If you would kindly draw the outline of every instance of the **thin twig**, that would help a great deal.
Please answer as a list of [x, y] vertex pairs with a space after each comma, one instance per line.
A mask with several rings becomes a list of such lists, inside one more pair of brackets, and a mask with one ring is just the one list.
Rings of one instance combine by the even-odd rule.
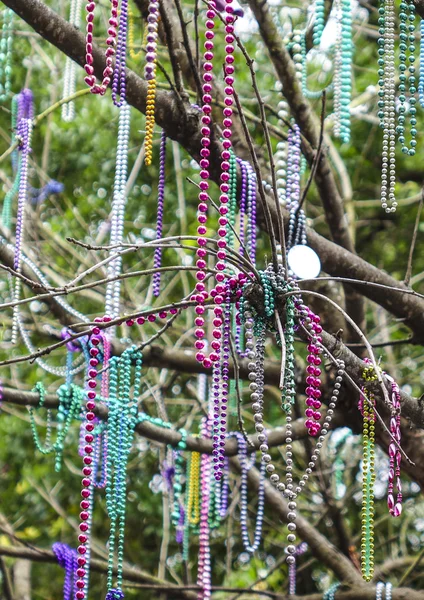
[[413, 255], [416, 243], [417, 236], [419, 228], [421, 214], [423, 205], [424, 195], [424, 188], [423, 188], [417, 212], [411, 244], [409, 254], [407, 268], [404, 280], [405, 285], [409, 286], [411, 278], [412, 272], [412, 265]]

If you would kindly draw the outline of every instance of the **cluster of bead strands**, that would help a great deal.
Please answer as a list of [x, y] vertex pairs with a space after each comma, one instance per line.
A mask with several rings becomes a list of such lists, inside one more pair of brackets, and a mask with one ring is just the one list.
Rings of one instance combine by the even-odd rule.
[[75, 583], [75, 572], [77, 568], [77, 551], [66, 544], [58, 542], [52, 545], [52, 549], [57, 558], [59, 565], [65, 569], [65, 576], [63, 590], [63, 600], [74, 600], [77, 589]]
[[147, 27], [147, 34], [146, 38], [147, 44], [146, 63], [144, 72], [144, 76], [148, 84], [146, 101], [145, 148], [145, 164], [150, 165], [152, 161], [152, 151], [153, 133], [155, 121], [156, 77], [157, 44], [159, 13], [159, 0], [149, 0], [148, 8]]
[[113, 57], [115, 53], [116, 42], [118, 22], [118, 8], [119, 0], [110, 0], [111, 4], [111, 11], [109, 21], [108, 36], [106, 40], [107, 49], [106, 52], [106, 66], [103, 72], [103, 76], [101, 84], [97, 84], [95, 78], [93, 65], [94, 61], [93, 52], [93, 32], [94, 12], [96, 4], [95, 0], [88, 0], [86, 7], [87, 14], [86, 19], [87, 23], [86, 28], [86, 52], [84, 68], [87, 74], [84, 80], [90, 89], [91, 93], [95, 94], [104, 95], [111, 81], [111, 77], [113, 72]]
[[[87, 589], [89, 566], [89, 561], [87, 557], [89, 553], [89, 541], [93, 495], [93, 470], [92, 466], [93, 460], [94, 422], [96, 417], [94, 411], [96, 407], [97, 368], [99, 364], [99, 351], [98, 347], [101, 342], [101, 329], [97, 326], [93, 326], [90, 338], [91, 346], [89, 350], [90, 355], [88, 372], [86, 412], [84, 422], [84, 439], [86, 443], [84, 447], [82, 488], [81, 495], [82, 496], [79, 528], [80, 532], [78, 537], [79, 543], [77, 550], [79, 556], [77, 560], [78, 564], [76, 585], [78, 589], [75, 595], [75, 600], [84, 600], [87, 596]], [[111, 321], [109, 316], [94, 319], [98, 323]]]
[[[47, 409], [46, 433], [44, 446], [41, 442], [38, 434], [34, 415], [35, 411], [34, 407], [29, 407], [30, 423], [35, 445], [38, 451], [44, 455], [55, 453], [55, 468], [56, 472], [60, 471], [62, 455], [64, 447], [64, 442], [73, 420], [78, 418], [80, 412], [83, 399], [83, 393], [81, 389], [75, 386], [61, 386], [57, 392], [59, 403], [57, 415], [57, 435], [54, 443], [51, 442], [52, 427], [51, 416], [51, 411]], [[43, 408], [45, 399], [45, 390], [42, 383], [38, 382], [32, 391], [39, 394], [39, 403], [38, 408]]]
[[[197, 597], [198, 600], [208, 600], [211, 596], [211, 570], [210, 549], [209, 540], [210, 536], [209, 515], [210, 492], [211, 482], [211, 457], [207, 454], [201, 454], [200, 478], [201, 500], [200, 512], [198, 570], [197, 583], [200, 587]], [[211, 437], [210, 426], [206, 417], [203, 421], [201, 431], [201, 437], [207, 439]]]
[[389, 582], [385, 584], [382, 582], [378, 582], [376, 586], [376, 597], [375, 595], [376, 600], [383, 600], [383, 589], [385, 593], [385, 600], [392, 600], [392, 584]]
[[[270, 481], [280, 493], [287, 497], [289, 511], [287, 516], [289, 533], [287, 539], [289, 543], [287, 547], [287, 562], [292, 565], [295, 561], [296, 521], [297, 516], [296, 509], [297, 505], [296, 500], [309, 478], [315, 466], [322, 448], [325, 437], [332, 419], [339, 394], [345, 368], [344, 362], [339, 359], [337, 374], [326, 417], [314, 450], [304, 474], [295, 487], [293, 482], [292, 435], [292, 400], [291, 395], [296, 392], [290, 386], [283, 394], [283, 407], [286, 412], [285, 446], [286, 450], [286, 472], [285, 483], [280, 481], [280, 477], [275, 471], [275, 466], [269, 453], [263, 421], [263, 360], [264, 350], [263, 346], [264, 332], [264, 326], [257, 339], [255, 360], [249, 363], [249, 378], [252, 382], [250, 386], [252, 403], [252, 408], [254, 412], [255, 428], [258, 434], [258, 440], [261, 445], [262, 460], [266, 465], [266, 472], [270, 474]], [[314, 334], [309, 309], [299, 300], [296, 305], [297, 313], [297, 319], [306, 329], [312, 338]], [[281, 277], [276, 277], [276, 290], [280, 285]], [[275, 279], [270, 277], [270, 280], [275, 287]]]
[[[387, 504], [391, 515], [398, 518], [402, 513], [402, 486], [400, 478], [401, 453], [392, 440], [389, 446], [389, 465], [388, 488]], [[390, 377], [386, 375], [386, 377], [391, 383], [391, 401], [393, 408], [394, 415], [391, 416], [390, 423], [390, 433], [400, 446], [401, 438], [401, 431], [400, 427], [401, 415], [401, 411], [400, 392], [399, 387], [395, 381]], [[395, 476], [396, 478], [397, 497], [395, 503], [394, 494], [394, 486]]]
[[[365, 581], [371, 581], [374, 571], [374, 484], [375, 480], [374, 457], [375, 433], [375, 415], [372, 408], [375, 403], [374, 395], [363, 386], [362, 391], [366, 398], [361, 397], [359, 405], [363, 415], [363, 461], [362, 500], [362, 511], [361, 518], [362, 522], [361, 545], [361, 565], [362, 575]], [[372, 382], [377, 380], [377, 376], [372, 365], [365, 368], [362, 375], [363, 379], [367, 382]]]
[[11, 75], [12, 69], [11, 64], [13, 40], [13, 32], [14, 12], [8, 8], [4, 8], [2, 12], [3, 21], [0, 42], [0, 102], [5, 102], [10, 95], [11, 89]]
[[306, 236], [306, 218], [303, 209], [299, 209], [300, 196], [301, 146], [300, 130], [297, 124], [293, 124], [293, 129], [289, 130], [288, 138], [287, 161], [286, 203], [286, 206], [290, 213], [289, 220], [289, 228], [287, 244], [287, 250], [289, 250], [295, 245], [299, 244], [306, 245], [307, 241]]
[[350, 139], [350, 111], [352, 68], [352, 52], [353, 48], [352, 39], [352, 21], [351, 0], [336, 0], [334, 7], [337, 26], [337, 33], [335, 51], [334, 90], [334, 108], [335, 116], [334, 133], [335, 137], [340, 138], [344, 143], [348, 143]]
[[[296, 562], [289, 564], [288, 574], [289, 576], [289, 586], [288, 595], [296, 595]], [[308, 548], [308, 546], [305, 542], [301, 542], [296, 548], [296, 550], [293, 556], [296, 558], [306, 552]]]
[[[65, 99], [74, 94], [76, 90], [76, 62], [67, 56], [66, 58], [63, 85], [62, 98]], [[71, 0], [70, 9], [70, 14], [69, 23], [77, 29], [80, 29], [81, 17], [82, 0]], [[74, 101], [64, 103], [62, 106], [61, 113], [63, 121], [70, 122], [74, 120], [75, 116], [75, 105]]]
[[[417, 142], [416, 139], [417, 132], [416, 125], [416, 100], [415, 95], [417, 90], [416, 86], [415, 65], [415, 4], [413, 0], [402, 0], [400, 3], [399, 20], [400, 38], [399, 48], [400, 52], [399, 57], [399, 88], [398, 124], [397, 128], [398, 138], [403, 153], [411, 156], [415, 155]], [[410, 132], [409, 148], [406, 142], [405, 135], [405, 113], [409, 112]], [[409, 94], [407, 99], [406, 94], [406, 81], [408, 81], [408, 90]], [[405, 105], [408, 100], [409, 109]]]
[[395, 104], [396, 100], [395, 77], [395, 21], [394, 0], [381, 0], [379, 11], [379, 27], [378, 72], [380, 89], [378, 102], [380, 126], [383, 130], [381, 189], [380, 195], [382, 207], [387, 213], [395, 212], [397, 205], [395, 197], [396, 171], [395, 146], [396, 138], [396, 127]]
[[[163, 228], [164, 203], [165, 189], [165, 173], [166, 151], [166, 133], [162, 130], [160, 149], [159, 169], [158, 192], [157, 220], [156, 233], [156, 239], [159, 240], [162, 238]], [[154, 273], [153, 278], [153, 295], [157, 298], [160, 294], [161, 272], [159, 271]], [[154, 254], [154, 268], [158, 270], [161, 266], [162, 254], [162, 247], [156, 247]]]
[[240, 463], [241, 471], [240, 500], [240, 521], [242, 542], [246, 552], [252, 554], [258, 549], [261, 542], [265, 500], [265, 463], [261, 461], [260, 474], [260, 481], [257, 494], [258, 501], [256, 522], [255, 526], [254, 535], [252, 543], [250, 542], [247, 522], [248, 520], [247, 514], [248, 510], [248, 491], [247, 478], [249, 469], [254, 465], [254, 455], [249, 463], [247, 456], [247, 444], [245, 439], [240, 432], [234, 432], [229, 435], [236, 437], [238, 446], [238, 454]]
[[[124, 101], [119, 111], [119, 120], [114, 184], [112, 208], [110, 243], [113, 248], [112, 252], [115, 253], [119, 252], [119, 246], [123, 240], [126, 199], [126, 189], [128, 165], [128, 149], [130, 130], [130, 106]], [[120, 307], [120, 298], [121, 282], [119, 278], [122, 268], [122, 256], [119, 254], [109, 262], [107, 271], [109, 279], [114, 279], [113, 281], [109, 281], [106, 288], [105, 311], [113, 318], [119, 317]], [[110, 332], [112, 337], [114, 334], [114, 328]]]
[[420, 44], [419, 67], [419, 74], [418, 93], [419, 101], [421, 106], [424, 107], [424, 19], [422, 19], [420, 23]]
[[[16, 222], [15, 241], [14, 262], [13, 266], [16, 273], [21, 273], [22, 265], [22, 247], [24, 231], [25, 211], [25, 207], [28, 195], [29, 156], [31, 151], [31, 141], [32, 137], [34, 112], [33, 107], [33, 95], [30, 89], [23, 89], [18, 98], [17, 128], [16, 134], [19, 141], [20, 163], [19, 174], [18, 204]], [[19, 324], [19, 305], [15, 304], [13, 311], [12, 343], [16, 343], [18, 334]], [[13, 300], [16, 302], [20, 299], [21, 285], [21, 278], [15, 277]]]
[[[244, 255], [244, 249], [243, 245], [245, 242], [248, 255], [253, 264], [256, 264], [256, 175], [252, 167], [248, 162], [236, 157], [236, 162], [239, 164], [241, 173], [241, 188], [239, 214], [240, 224], [240, 228], [239, 235], [241, 244], [239, 251], [241, 255]], [[234, 181], [235, 191], [237, 188], [237, 180]], [[244, 223], [247, 217], [247, 224]]]
[[[118, 600], [124, 597], [122, 590], [122, 577], [126, 507], [126, 496], [127, 464], [137, 420], [138, 404], [141, 377], [142, 359], [141, 352], [134, 346], [123, 352], [120, 357], [112, 357], [110, 363], [109, 386], [109, 414], [107, 426], [108, 434], [107, 478], [106, 491], [106, 505], [110, 520], [110, 531], [108, 549], [109, 554], [107, 582], [108, 592], [105, 600]], [[112, 587], [113, 582], [114, 560], [115, 537], [117, 537], [117, 561], [116, 588]], [[134, 371], [132, 375], [132, 363]]]

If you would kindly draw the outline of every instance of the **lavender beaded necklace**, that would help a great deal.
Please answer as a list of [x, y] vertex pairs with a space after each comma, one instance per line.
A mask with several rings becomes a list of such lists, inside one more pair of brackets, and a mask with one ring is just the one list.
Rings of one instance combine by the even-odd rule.
[[[164, 198], [165, 194], [165, 172], [166, 150], [166, 133], [162, 130], [161, 138], [159, 168], [158, 195], [157, 220], [156, 233], [156, 240], [161, 240], [163, 231]], [[161, 271], [156, 271], [153, 276], [153, 293], [155, 297], [160, 296]], [[154, 268], [158, 270], [161, 266], [162, 256], [162, 247], [156, 247], [154, 254]]]
[[[13, 266], [15, 271], [20, 274], [22, 269], [22, 248], [24, 232], [25, 216], [25, 209], [28, 193], [29, 161], [29, 156], [31, 152], [31, 143], [33, 127], [33, 118], [34, 114], [33, 103], [33, 95], [30, 89], [24, 89], [18, 96], [17, 132], [16, 133], [19, 143], [18, 149], [20, 153], [19, 184], [18, 195], [18, 203], [16, 223], [14, 261]], [[16, 343], [18, 334], [19, 318], [19, 305], [15, 305], [13, 311], [12, 338], [12, 343]], [[21, 281], [19, 277], [15, 278], [13, 299], [16, 303], [20, 299], [21, 287]]]

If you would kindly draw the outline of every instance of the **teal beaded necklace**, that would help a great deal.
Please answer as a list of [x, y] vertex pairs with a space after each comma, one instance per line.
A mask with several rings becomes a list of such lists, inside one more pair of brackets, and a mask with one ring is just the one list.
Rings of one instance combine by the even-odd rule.
[[[73, 420], [78, 418], [84, 398], [83, 391], [78, 387], [73, 385], [69, 386], [63, 385], [57, 390], [57, 394], [59, 401], [59, 405], [57, 413], [57, 432], [56, 441], [52, 444], [52, 423], [51, 410], [47, 409], [47, 420], [45, 441], [44, 446], [40, 440], [35, 421], [35, 411], [34, 407], [29, 407], [30, 423], [33, 437], [35, 445], [38, 451], [44, 455], [55, 453], [55, 468], [56, 472], [60, 471], [64, 446], [64, 442], [71, 424]], [[38, 408], [43, 408], [45, 401], [45, 389], [43, 383], [39, 382], [35, 386], [32, 391], [39, 394], [39, 403]]]
[[[411, 156], [415, 155], [417, 129], [416, 131], [416, 101], [415, 94], [417, 90], [416, 86], [415, 67], [415, 5], [413, 0], [400, 2], [399, 22], [399, 27], [400, 31], [399, 58], [400, 82], [398, 87], [399, 91], [398, 126], [397, 125], [398, 140], [401, 145], [403, 153]], [[408, 92], [410, 131], [410, 135], [409, 148], [406, 142], [405, 135], [406, 91], [406, 81], [408, 81]]]
[[[140, 390], [142, 355], [134, 346], [123, 352], [120, 357], [114, 357], [110, 358], [109, 389], [109, 414], [107, 426], [108, 451], [106, 469], [107, 482], [106, 487], [106, 505], [110, 520], [110, 527], [107, 584], [109, 593], [121, 592], [125, 526], [127, 464], [136, 425], [138, 420], [137, 415], [138, 410], [137, 406]], [[113, 588], [114, 552], [117, 537], [117, 561], [116, 588]]]
[[14, 12], [8, 8], [3, 9], [3, 22], [0, 43], [0, 102], [5, 102], [10, 95], [11, 89], [11, 63], [13, 40], [13, 32]]

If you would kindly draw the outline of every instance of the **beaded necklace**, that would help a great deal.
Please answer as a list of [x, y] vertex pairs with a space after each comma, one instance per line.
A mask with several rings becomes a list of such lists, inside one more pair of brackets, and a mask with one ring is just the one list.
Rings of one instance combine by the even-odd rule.
[[[400, 38], [399, 48], [400, 52], [399, 57], [399, 68], [400, 72], [399, 79], [399, 91], [398, 124], [397, 128], [398, 138], [403, 153], [411, 156], [415, 155], [417, 142], [415, 138], [417, 134], [416, 125], [416, 100], [415, 95], [416, 91], [415, 62], [415, 5], [413, 0], [402, 1], [400, 2], [399, 22]], [[406, 94], [406, 81], [408, 81], [408, 94], [410, 130], [409, 132], [411, 137], [409, 144], [406, 143], [405, 134], [405, 123], [406, 103], [407, 99]]]
[[108, 35], [106, 42], [107, 47], [106, 54], [106, 63], [101, 84], [97, 84], [95, 78], [93, 65], [94, 61], [93, 52], [93, 32], [94, 12], [96, 4], [95, 0], [87, 0], [86, 7], [87, 14], [86, 17], [86, 59], [84, 67], [87, 74], [84, 80], [90, 89], [91, 93], [100, 95], [104, 95], [111, 81], [111, 77], [113, 73], [113, 58], [115, 51], [118, 22], [118, 8], [119, 0], [110, 0], [111, 4], [111, 8], [109, 22], [109, 27], [107, 31]]
[[[208, 600], [211, 596], [211, 568], [209, 538], [210, 534], [209, 519], [209, 513], [210, 491], [212, 471], [211, 468], [211, 457], [207, 454], [201, 454], [201, 461], [200, 480], [201, 498], [199, 532], [199, 544], [198, 567], [197, 583], [200, 588], [197, 597], [198, 600]], [[201, 434], [201, 438], [211, 438], [211, 433], [210, 426], [206, 418], [202, 421]]]
[[[16, 150], [11, 154], [12, 162], [12, 167], [15, 177], [12, 186], [5, 197], [2, 209], [2, 223], [5, 229], [10, 229], [11, 219], [11, 212], [12, 202], [19, 190], [20, 182], [20, 153]], [[11, 104], [11, 130], [17, 133], [17, 124], [18, 102], [20, 94], [13, 96]]]
[[148, 84], [146, 100], [145, 149], [145, 164], [150, 166], [152, 159], [152, 149], [153, 133], [155, 121], [156, 75], [157, 47], [159, 12], [159, 0], [149, 0], [148, 8], [147, 27], [146, 63], [144, 72], [144, 76]]
[[[296, 562], [294, 562], [289, 564], [288, 572], [289, 578], [289, 589], [288, 591], [289, 595], [296, 595]], [[305, 542], [301, 542], [296, 548], [294, 555], [295, 559], [306, 552], [308, 548], [308, 546]]]
[[[165, 174], [166, 152], [166, 133], [162, 130], [161, 137], [159, 164], [158, 197], [157, 215], [156, 238], [158, 240], [162, 239], [163, 227], [164, 201], [165, 193]], [[152, 282], [153, 288], [153, 295], [157, 298], [160, 294], [161, 272], [159, 271], [154, 273]], [[162, 260], [162, 247], [156, 247], [154, 254], [154, 268], [158, 270], [161, 266]]]
[[[25, 215], [25, 205], [27, 200], [29, 169], [29, 156], [31, 152], [31, 143], [33, 127], [33, 95], [30, 89], [24, 89], [19, 95], [17, 102], [17, 135], [19, 142], [18, 149], [20, 153], [19, 183], [18, 194], [18, 204], [16, 221], [15, 240], [15, 247], [13, 269], [20, 274], [22, 269], [22, 248], [24, 231]], [[18, 334], [19, 316], [19, 305], [15, 305], [13, 311], [12, 338], [12, 343], [16, 343]], [[20, 298], [21, 286], [21, 278], [15, 277], [13, 299], [16, 303]]]
[[248, 490], [247, 481], [248, 472], [254, 463], [254, 458], [249, 462], [247, 458], [247, 446], [246, 441], [240, 432], [233, 432], [228, 435], [237, 438], [238, 450], [238, 454], [240, 462], [241, 472], [240, 499], [240, 521], [242, 542], [245, 550], [248, 554], [253, 554], [259, 547], [261, 539], [264, 513], [265, 493], [265, 463], [261, 461], [260, 474], [260, 481], [257, 494], [258, 498], [257, 513], [253, 542], [250, 542], [247, 523], [247, 513], [248, 501], [247, 494]]
[[[129, 21], [128, 38], [129, 53], [131, 58], [135, 59], [139, 58], [142, 54], [142, 48], [135, 52], [134, 33], [134, 14], [131, 8], [128, 6], [128, 17]], [[145, 45], [143, 40], [142, 46]], [[144, 31], [147, 32], [147, 29]]]
[[[74, 94], [76, 90], [76, 62], [67, 56], [66, 58], [63, 85], [62, 98], [65, 99]], [[77, 29], [80, 29], [81, 17], [82, 0], [71, 0], [70, 7], [70, 12], [69, 23]], [[61, 114], [63, 121], [70, 122], [74, 120], [75, 116], [75, 104], [73, 100], [69, 102], [66, 102], [62, 105]]]
[[[395, 517], [402, 515], [402, 486], [400, 478], [401, 453], [392, 440], [388, 448], [389, 456], [389, 469], [387, 502], [390, 514]], [[400, 447], [401, 439], [400, 421], [401, 413], [401, 406], [399, 385], [390, 377], [386, 373], [386, 377], [391, 383], [391, 393], [390, 398], [395, 416], [391, 416], [390, 423], [390, 432]], [[397, 497], [395, 502], [393, 493], [394, 489], [394, 482], [396, 476]]]
[[424, 107], [424, 19], [421, 19], [420, 26], [420, 44], [419, 67], [419, 74], [418, 93], [419, 101], [421, 106]]
[[340, 586], [341, 585], [339, 582], [335, 582], [337, 583], [332, 584], [328, 590], [323, 594], [323, 600], [335, 600], [335, 595], [337, 590]]
[[[75, 386], [69, 386], [65, 385], [60, 387], [57, 391], [59, 401], [59, 405], [57, 415], [57, 434], [55, 443], [51, 443], [52, 431], [51, 409], [47, 409], [47, 420], [45, 441], [44, 446], [41, 442], [38, 434], [34, 415], [35, 411], [34, 407], [29, 407], [30, 423], [35, 445], [38, 451], [45, 455], [55, 453], [55, 472], [60, 471], [65, 439], [73, 420], [77, 418], [80, 412], [83, 398], [83, 394], [81, 389]], [[45, 400], [45, 389], [42, 383], [38, 382], [35, 386], [32, 391], [39, 394], [39, 403], [38, 408], [43, 408]]]
[[[85, 442], [83, 458], [83, 475], [81, 497], [82, 495], [79, 529], [80, 533], [78, 537], [79, 543], [77, 550], [79, 556], [77, 560], [78, 568], [76, 572], [78, 577], [76, 584], [78, 590], [75, 595], [76, 600], [84, 600], [87, 596], [89, 564], [89, 537], [91, 525], [91, 519], [93, 496], [93, 467], [92, 469], [94, 447], [93, 446], [94, 436], [96, 400], [97, 374], [99, 362], [99, 346], [101, 342], [101, 332], [99, 326], [94, 326], [90, 335], [91, 346], [89, 350], [89, 364], [87, 386], [87, 398], [83, 429]], [[110, 317], [95, 318], [96, 323], [111, 321]]]
[[11, 74], [12, 70], [11, 63], [13, 43], [13, 34], [14, 12], [9, 8], [4, 8], [2, 12], [3, 21], [0, 42], [0, 102], [5, 102], [11, 94]]
[[190, 457], [187, 463], [187, 473], [186, 477], [188, 494], [187, 495], [186, 508], [185, 512], [188, 525], [195, 527], [198, 526], [200, 519], [200, 506], [199, 502], [200, 490], [200, 482], [199, 478], [200, 466], [200, 453], [196, 452], [191, 452]]
[[73, 600], [77, 591], [75, 574], [77, 567], [77, 552], [66, 544], [57, 542], [52, 545], [52, 549], [57, 558], [59, 565], [65, 569], [65, 576], [63, 590], [63, 600]]
[[[374, 394], [363, 386], [362, 391], [366, 399], [361, 398], [359, 405], [363, 415], [363, 470], [362, 493], [363, 497], [362, 504], [362, 525], [361, 548], [361, 563], [362, 575], [366, 582], [371, 581], [374, 571], [374, 493], [375, 471], [374, 467], [375, 425], [375, 415], [371, 407], [374, 407], [375, 401]], [[377, 376], [372, 365], [365, 368], [362, 375], [363, 379], [367, 382], [372, 382], [377, 380]]]
[[[128, 151], [130, 131], [130, 107], [126, 101], [126, 62], [128, 7], [128, 0], [121, 0], [121, 8], [119, 22], [119, 31], [116, 50], [116, 61], [113, 73], [112, 90], [112, 101], [119, 109], [119, 119], [116, 158], [114, 187], [113, 194], [111, 224], [110, 243], [114, 248], [114, 252], [120, 251], [119, 245], [123, 242], [125, 209], [127, 199], [126, 190], [128, 167]], [[113, 318], [119, 317], [120, 307], [121, 280], [119, 279], [122, 269], [122, 258], [119, 254], [108, 263], [108, 278], [114, 280], [107, 283], [106, 293], [105, 312]], [[115, 328], [109, 333], [114, 336]]]
[[378, 582], [376, 586], [376, 600], [382, 600], [383, 594], [383, 589], [385, 592], [385, 600], [391, 600], [392, 598], [392, 585], [389, 581], [385, 584], [382, 582]]
[[[141, 376], [142, 358], [141, 352], [134, 346], [123, 352], [120, 357], [112, 357], [110, 361], [110, 372], [109, 415], [107, 425], [108, 445], [107, 468], [106, 505], [110, 520], [110, 531], [108, 549], [109, 554], [107, 582], [108, 592], [105, 600], [116, 600], [123, 598], [122, 585], [122, 575], [125, 527], [127, 463], [137, 421], [138, 402]], [[117, 563], [116, 588], [113, 588], [114, 552], [116, 536], [117, 538]], [[132, 362], [134, 366], [134, 371], [132, 375]], [[133, 393], [129, 392], [133, 386]]]
[[334, 106], [335, 118], [334, 133], [335, 137], [340, 138], [344, 143], [348, 143], [350, 139], [350, 110], [352, 66], [352, 51], [353, 47], [351, 38], [352, 24], [351, 0], [335, 0], [334, 7], [337, 31], [335, 50], [334, 87]]

